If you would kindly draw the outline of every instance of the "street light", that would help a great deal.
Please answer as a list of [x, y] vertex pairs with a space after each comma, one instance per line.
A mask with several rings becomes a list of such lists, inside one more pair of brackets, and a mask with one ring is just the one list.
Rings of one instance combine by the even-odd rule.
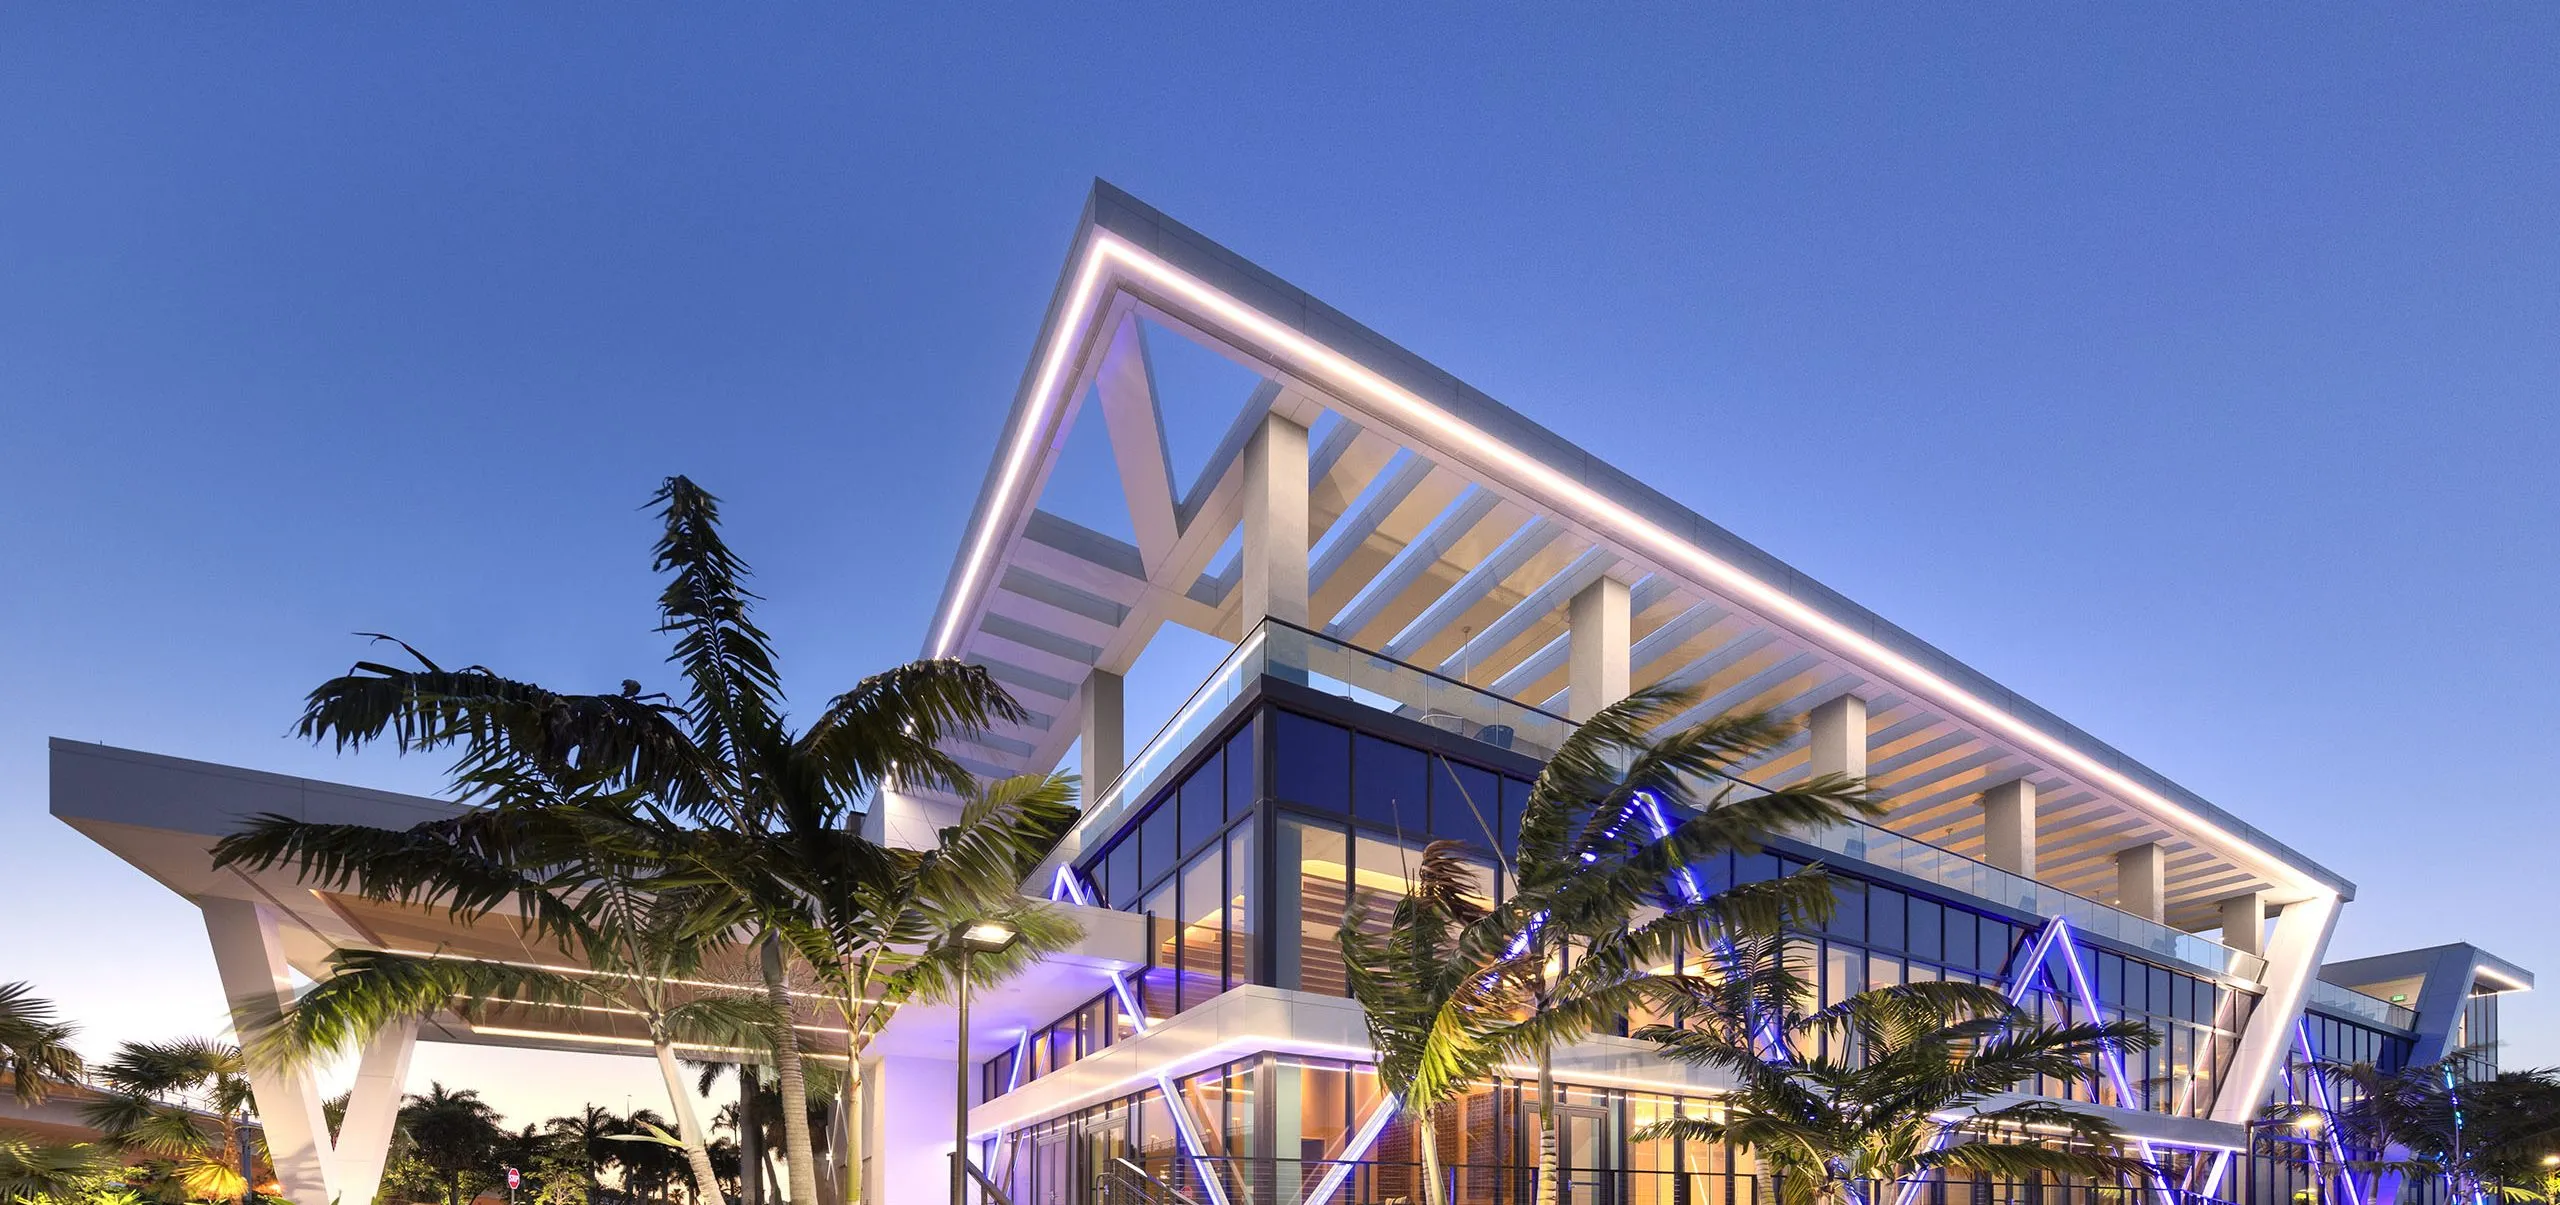
[[951, 1173], [950, 1205], [966, 1205], [967, 1173], [967, 1126], [969, 1070], [968, 1016], [971, 972], [976, 954], [996, 954], [1010, 948], [1022, 935], [1016, 926], [999, 920], [981, 920], [964, 925], [953, 931], [950, 940], [961, 951], [957, 989], [957, 1034], [955, 1046], [955, 1126]]

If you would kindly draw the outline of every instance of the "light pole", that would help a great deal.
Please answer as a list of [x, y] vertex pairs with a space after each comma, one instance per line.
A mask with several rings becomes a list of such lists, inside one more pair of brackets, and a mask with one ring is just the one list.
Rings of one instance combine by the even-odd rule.
[[977, 921], [958, 928], [951, 939], [961, 952], [956, 994], [957, 1029], [955, 1047], [955, 1145], [952, 1153], [950, 1205], [966, 1205], [967, 1173], [967, 1114], [969, 1106], [969, 1041], [968, 1018], [971, 973], [977, 953], [999, 953], [1009, 948], [1021, 936], [1016, 926], [1000, 921]]

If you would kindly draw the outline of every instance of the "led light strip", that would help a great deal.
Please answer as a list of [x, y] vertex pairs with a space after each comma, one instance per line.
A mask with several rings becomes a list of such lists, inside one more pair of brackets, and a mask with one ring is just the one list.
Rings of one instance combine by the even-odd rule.
[[[2333, 1100], [2325, 1080], [2315, 1067], [2306, 1067], [2306, 1077], [2314, 1098], [2314, 1107], [2320, 1111], [2323, 1137], [2339, 1170], [2332, 1180], [2345, 1186], [2348, 1205], [2363, 1205], [2362, 1194], [2348, 1161], [2343, 1145], [2331, 1121], [2335, 1112]], [[2295, 1032], [2300, 1051], [2306, 1062], [2315, 1063], [2321, 1058], [2311, 1036], [2307, 1017], [2297, 1017]]]
[[[2059, 948], [2077, 998], [2092, 1023], [2103, 1014], [2070, 938], [2071, 930], [2067, 920], [2059, 916], [2052, 918], [2014, 966], [2005, 995], [2013, 1006], [2021, 1006], [2034, 987], [2049, 952]], [[2130, 1108], [2134, 1097], [2121, 1051], [2110, 1046], [2101, 1052], [2101, 1065], [2118, 1093], [2119, 1107]], [[1895, 1205], [1911, 1205], [1926, 1177], [1902, 1184]], [[1933, 1151], [1941, 1150], [1955, 1135], [1955, 1125], [1941, 1129], [1926, 1149]], [[2147, 1139], [2134, 1139], [2146, 1163], [2158, 1161], [2154, 1144]], [[2154, 1176], [2155, 1189], [2167, 1200], [2175, 1200], [2163, 1177]]]
[[1363, 1160], [1380, 1137], [1400, 1105], [1400, 1096], [1390, 1093], [1380, 1099], [1344, 1151], [1341, 1159], [1328, 1168], [1307, 1196], [1303, 1205], [1327, 1205], [1354, 1169], [1354, 1165]]
[[951, 655], [962, 619], [974, 612], [999, 532], [1007, 530], [1030, 455], [1064, 399], [1061, 387], [1067, 355], [1082, 339], [1106, 266], [1115, 266], [1144, 283], [1173, 295], [1289, 359], [1311, 366], [1337, 383], [1355, 389], [1394, 417], [1470, 451], [1548, 495], [1570, 501], [1605, 531], [1630, 535], [1667, 561], [1684, 565], [1746, 605], [1788, 621], [1833, 647], [1846, 649], [1904, 683], [1951, 705], [1985, 726], [2035, 749], [2088, 778], [2253, 856], [2271, 876], [2318, 894], [2332, 890], [2191, 810], [1998, 708], [1914, 661], [1663, 528], [1568, 476], [1488, 435], [1365, 367], [1195, 279], [1105, 230], [1093, 228], [1060, 324], [1054, 329], [1022, 423], [1014, 438], [934, 642], [936, 656]]
[[[1155, 1074], [1152, 1079], [1161, 1092], [1180, 1139], [1214, 1205], [1230, 1205], [1217, 1170], [1209, 1162], [1209, 1154], [1199, 1132], [1199, 1121], [1167, 1075]], [[1113, 971], [1110, 976], [1117, 995], [1138, 1034], [1148, 1033], [1152, 1025], [1139, 997], [1129, 985], [1130, 971]], [[1091, 891], [1071, 869], [1062, 866], [1053, 880], [1051, 898], [1090, 907], [1096, 905]]]

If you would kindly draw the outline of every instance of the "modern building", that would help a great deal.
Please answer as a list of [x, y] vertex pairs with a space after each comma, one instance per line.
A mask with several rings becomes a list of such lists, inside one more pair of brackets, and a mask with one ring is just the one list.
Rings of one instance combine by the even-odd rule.
[[[2173, 1170], [2175, 1188], [2222, 1200], [2292, 1192], [2291, 1169], [2250, 1166], [2251, 1122], [2306, 1081], [2292, 1069], [2309, 1056], [2420, 1060], [2495, 1033], [2495, 994], [2530, 987], [2529, 974], [2464, 946], [2322, 967], [2353, 886], [2334, 872], [1115, 188], [1095, 185], [921, 652], [985, 665], [1032, 713], [952, 748], [989, 777], [1076, 765], [1090, 790], [1082, 824], [1028, 889], [1086, 920], [1084, 947], [980, 1002], [962, 1051], [948, 1010], [905, 1008], [876, 1053], [882, 1086], [860, 1119], [876, 1201], [940, 1200], [950, 1142], [953, 1055], [968, 1060], [974, 1155], [1020, 1205], [1069, 1205], [1122, 1159], [1207, 1205], [1333, 1205], [1420, 1196], [1414, 1142], [1376, 1087], [1333, 937], [1347, 905], [1394, 892], [1415, 848], [1443, 836], [1486, 850], [1488, 889], [1529, 781], [1576, 722], [1635, 688], [1675, 682], [1700, 692], [1688, 717], [1760, 711], [1801, 723], [1800, 735], [1740, 775], [1764, 787], [1832, 771], [1865, 777], [1890, 807], [1878, 822], [1779, 836], [1764, 853], [1693, 868], [1703, 883], [1747, 881], [1819, 862], [1841, 883], [1839, 914], [1800, 945], [1827, 998], [1882, 984], [1944, 978], [2012, 987], [2055, 1015], [2142, 1018], [2164, 1039], [2086, 1087], [2040, 1084], [2108, 1117]], [[447, 804], [58, 742], [54, 811], [204, 907], [227, 988], [237, 1000], [272, 999], [338, 947], [455, 948], [512, 940], [290, 881], [207, 872], [203, 848], [237, 816], [265, 810], [402, 823], [450, 812]], [[1717, 1076], [1657, 1060], [1640, 1042], [1602, 1035], [1559, 1057], [1568, 1202], [1744, 1201], [1757, 1187], [1747, 1155], [1630, 1138], [1649, 1119], [1716, 1108]], [[367, 1196], [381, 1160], [373, 1112], [328, 1143], [308, 1085], [277, 1076], [259, 1085], [270, 1133], [303, 1155], [282, 1177], [303, 1205]], [[1519, 1068], [1463, 1100], [1438, 1152], [1466, 1202], [1524, 1201], [1531, 1155]], [[1127, 715], [1125, 677], [1170, 623], [1232, 646], [1170, 715]], [[1163, 379], [1174, 361], [1204, 357], [1237, 384], [1198, 463], [1177, 463]], [[579, 1032], [450, 1020], [430, 1038], [596, 1050], [634, 1041], [608, 1017]], [[871, 809], [870, 832], [891, 843], [928, 843], [956, 800], [891, 791]], [[1046, 503], [1079, 447], [1107, 462], [1115, 513], [1074, 517]], [[1936, 1184], [1928, 1200], [2037, 1199], [2064, 1186]], [[390, 1034], [367, 1053], [368, 1084], [396, 1083], [410, 1037]]]

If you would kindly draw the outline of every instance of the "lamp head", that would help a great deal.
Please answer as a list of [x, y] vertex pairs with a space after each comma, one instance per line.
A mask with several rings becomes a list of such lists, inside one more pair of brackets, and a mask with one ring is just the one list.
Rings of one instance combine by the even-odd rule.
[[997, 953], [1007, 949], [1021, 937], [1019, 929], [1006, 922], [994, 920], [981, 920], [964, 925], [955, 932], [953, 940], [964, 949], [977, 953]]

